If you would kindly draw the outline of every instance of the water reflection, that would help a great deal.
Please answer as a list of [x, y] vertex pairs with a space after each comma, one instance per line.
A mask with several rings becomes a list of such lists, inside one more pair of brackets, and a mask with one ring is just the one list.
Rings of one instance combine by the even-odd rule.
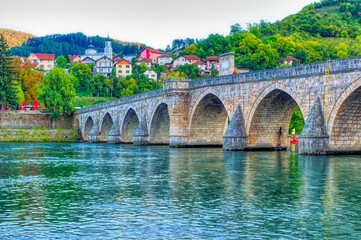
[[337, 238], [357, 239], [361, 237], [361, 228], [358, 223], [361, 216], [361, 162], [358, 156], [308, 157], [295, 154], [291, 152], [224, 152], [220, 149], [170, 149], [165, 146], [137, 147], [130, 145], [84, 144], [18, 144], [0, 144], [0, 235], [6, 238], [84, 238], [88, 239], [141, 238], [155, 239], [162, 238], [199, 238], [203, 239], [226, 238], [254, 238], [258, 239], [271, 238]]

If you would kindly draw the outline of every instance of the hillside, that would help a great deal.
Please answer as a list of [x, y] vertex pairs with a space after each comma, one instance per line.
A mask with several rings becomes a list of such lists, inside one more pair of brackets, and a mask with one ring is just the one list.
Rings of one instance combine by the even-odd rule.
[[10, 48], [17, 46], [20, 46], [30, 38], [36, 37], [34, 35], [27, 33], [13, 30], [9, 29], [0, 29], [0, 34], [4, 34], [3, 35], [7, 41], [8, 44]]
[[[40, 37], [34, 37], [29, 39], [20, 46], [14, 47], [11, 50], [13, 55], [27, 57], [32, 53], [51, 53], [57, 56], [69, 54], [70, 55], [82, 55], [88, 47], [89, 45], [93, 45], [97, 51], [102, 52], [104, 49], [105, 41], [108, 39], [103, 37], [97, 36], [93, 36], [89, 37], [82, 33], [71, 33], [69, 34], [56, 34]], [[141, 48], [145, 48], [145, 45], [140, 43], [125, 42], [117, 40], [111, 39], [113, 51], [115, 55], [121, 55], [125, 54], [134, 53], [139, 54]]]
[[[285, 57], [290, 56], [296, 57], [303, 63], [309, 63], [333, 59], [337, 59], [357, 56], [361, 56], [361, 13], [360, 0], [322, 0], [322, 1], [305, 6], [298, 14], [291, 15], [280, 21], [272, 23], [262, 21], [258, 23], [250, 24], [246, 30], [241, 28], [239, 24], [232, 25], [229, 36], [224, 36], [217, 34], [212, 34], [199, 42], [189, 46], [186, 43], [186, 38], [183, 45], [188, 46], [181, 54], [185, 55], [189, 54], [196, 55], [204, 61], [206, 56], [216, 56], [228, 52], [234, 52], [236, 64], [237, 68], [248, 68], [251, 70], [259, 70], [279, 67], [284, 65], [280, 64]], [[177, 50], [173, 40], [172, 50]]]

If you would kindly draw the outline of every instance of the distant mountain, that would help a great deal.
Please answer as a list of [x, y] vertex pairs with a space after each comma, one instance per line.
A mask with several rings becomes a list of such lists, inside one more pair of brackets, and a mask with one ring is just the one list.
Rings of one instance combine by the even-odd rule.
[[30, 38], [36, 37], [34, 35], [27, 33], [19, 31], [17, 31], [9, 29], [0, 29], [0, 34], [3, 34], [10, 48], [18, 46], [20, 46]]
[[[102, 52], [104, 49], [105, 41], [108, 39], [103, 37], [97, 36], [93, 36], [89, 37], [82, 33], [70, 33], [68, 34], [57, 34], [49, 35], [41, 37], [34, 37], [26, 39], [21, 46], [16, 46], [11, 49], [12, 55], [19, 56], [28, 57], [32, 53], [44, 53], [55, 54], [56, 56], [65, 55], [83, 55], [88, 46], [92, 44], [97, 51]], [[111, 39], [114, 55], [121, 56], [125, 54], [139, 54], [141, 49], [146, 47], [143, 43], [129, 42], [124, 42], [119, 40]], [[11, 35], [9, 40], [12, 41]]]

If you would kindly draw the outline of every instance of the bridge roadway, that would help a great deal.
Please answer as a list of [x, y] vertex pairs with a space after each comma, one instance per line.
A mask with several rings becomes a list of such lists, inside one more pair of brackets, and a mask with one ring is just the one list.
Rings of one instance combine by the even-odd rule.
[[132, 143], [137, 145], [160, 144], [168, 144], [173, 147], [202, 146], [223, 145], [224, 150], [267, 149], [284, 149], [288, 147], [289, 140], [288, 129], [295, 108], [299, 106], [306, 123], [300, 137], [299, 150], [300, 154], [321, 154], [337, 152], [361, 153], [361, 57], [331, 61], [330, 76], [329, 113], [326, 125], [324, 118], [324, 86], [326, 62], [315, 63], [275, 69], [209, 78], [196, 81], [185, 79], [172, 79], [164, 81], [162, 89], [115, 100], [76, 110], [74, 114], [74, 127], [79, 130], [84, 140], [89, 142]]

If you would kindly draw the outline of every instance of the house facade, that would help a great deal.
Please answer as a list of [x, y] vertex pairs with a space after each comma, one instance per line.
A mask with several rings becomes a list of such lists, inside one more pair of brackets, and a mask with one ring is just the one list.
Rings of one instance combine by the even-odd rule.
[[157, 63], [160, 65], [166, 65], [172, 63], [172, 59], [173, 60], [171, 56], [168, 54], [164, 54], [162, 55], [157, 58]]
[[192, 64], [196, 62], [197, 61], [201, 61], [201, 59], [193, 55], [185, 55], [187, 56], [183, 56], [179, 57], [173, 61], [173, 69], [178, 67], [179, 66], [187, 64]]
[[132, 73], [132, 64], [128, 61], [124, 59], [123, 59], [119, 61], [115, 64], [116, 72], [116, 77], [126, 77], [131, 75]]
[[157, 81], [157, 73], [151, 69], [149, 69], [144, 73], [145, 75], [145, 76], [154, 80]]
[[113, 60], [105, 56], [103, 56], [103, 57], [97, 60], [95, 66], [95, 73], [98, 74], [102, 74], [108, 76], [110, 76], [112, 72], [113, 64]]
[[140, 57], [142, 59], [147, 59], [151, 60], [152, 63], [156, 63], [158, 57], [164, 54], [161, 51], [149, 48], [146, 48], [141, 52]]
[[214, 56], [215, 57], [206, 57], [206, 69], [208, 70], [212, 70], [212, 66], [214, 66], [218, 71], [219, 69], [219, 61], [218, 57]]
[[55, 59], [55, 55], [53, 54], [45, 54], [31, 53], [29, 57], [28, 58], [31, 62], [31, 63], [35, 64], [36, 68], [38, 69], [42, 69], [46, 71], [50, 70], [54, 68]]

